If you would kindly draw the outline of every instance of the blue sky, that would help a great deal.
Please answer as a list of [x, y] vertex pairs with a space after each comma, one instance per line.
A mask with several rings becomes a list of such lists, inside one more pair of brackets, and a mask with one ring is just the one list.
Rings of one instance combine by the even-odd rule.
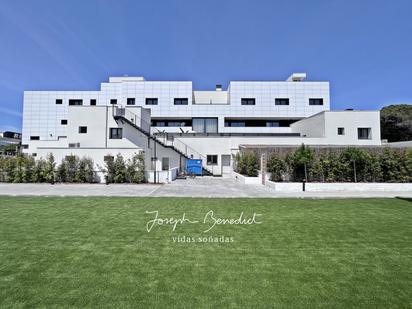
[[359, 109], [377, 109], [392, 103], [412, 103], [412, 17], [412, 1], [408, 0], [307, 0], [303, 1], [225, 0], [158, 0], [139, 1], [111, 0], [103, 1], [83, 0], [47, 1], [0, 0], [0, 130], [20, 130], [24, 90], [97, 90], [100, 83], [115, 75], [138, 75], [150, 80], [193, 80], [195, 90], [213, 89], [215, 84], [220, 83], [226, 87], [230, 80], [284, 80], [293, 72], [306, 72], [309, 80], [329, 80], [331, 84], [331, 99], [332, 109], [354, 108]]

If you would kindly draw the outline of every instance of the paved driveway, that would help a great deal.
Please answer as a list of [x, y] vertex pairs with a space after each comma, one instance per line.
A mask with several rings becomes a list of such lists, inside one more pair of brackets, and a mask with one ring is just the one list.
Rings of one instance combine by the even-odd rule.
[[108, 185], [100, 184], [57, 184], [53, 185], [47, 184], [12, 184], [0, 183], [0, 195], [23, 196], [117, 196], [164, 197], [168, 196], [175, 197], [274, 197], [315, 198], [335, 198], [364, 197], [412, 197], [412, 192], [341, 192], [337, 191], [327, 192], [276, 192], [274, 189], [260, 185], [245, 185], [232, 178], [208, 177], [200, 177], [193, 179], [177, 180], [169, 184], [160, 185], [146, 184], [135, 185], [131, 184], [112, 184]]

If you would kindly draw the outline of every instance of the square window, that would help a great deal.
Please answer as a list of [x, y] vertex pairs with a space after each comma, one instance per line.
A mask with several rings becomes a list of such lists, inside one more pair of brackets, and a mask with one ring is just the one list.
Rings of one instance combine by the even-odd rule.
[[86, 134], [87, 132], [87, 126], [79, 126], [79, 134]]
[[90, 99], [90, 104], [91, 106], [95, 106], [97, 101], [95, 100], [97, 99]]
[[188, 105], [188, 98], [174, 98], [174, 105]]
[[338, 127], [337, 130], [337, 134], [340, 135], [345, 135], [345, 131], [343, 127]]
[[111, 139], [122, 139], [122, 128], [110, 128], [110, 132], [109, 137]]
[[109, 155], [105, 156], [104, 157], [104, 162], [113, 161], [114, 159], [114, 157]]
[[117, 99], [111, 99], [110, 102], [110, 104], [114, 105], [117, 104]]
[[289, 105], [289, 98], [276, 98], [275, 101], [275, 105]]
[[69, 105], [72, 106], [79, 106], [83, 105], [83, 100], [79, 99], [69, 99]]
[[68, 123], [69, 122], [65, 119], [64, 119], [62, 120], [61, 121], [61, 125], [67, 125]]
[[145, 100], [145, 104], [148, 105], [158, 105], [158, 98], [146, 98]]
[[127, 105], [135, 105], [135, 98], [127, 98]]
[[59, 104], [63, 104], [63, 100], [61, 99], [56, 99], [56, 102], [54, 103]]
[[217, 165], [218, 157], [217, 155], [207, 155], [207, 165]]
[[309, 101], [309, 105], [323, 105], [323, 98], [310, 98]]
[[255, 105], [255, 98], [241, 98], [241, 105]]
[[371, 128], [358, 128], [358, 139], [365, 140], [365, 139], [369, 139], [373, 138], [371, 136]]

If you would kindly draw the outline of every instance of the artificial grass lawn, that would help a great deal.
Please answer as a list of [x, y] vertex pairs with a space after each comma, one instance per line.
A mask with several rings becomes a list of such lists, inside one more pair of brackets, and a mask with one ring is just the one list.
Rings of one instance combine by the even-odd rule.
[[[0, 197], [0, 308], [94, 307], [99, 308], [238, 308], [353, 308], [406, 308], [412, 306], [412, 202], [396, 199], [359, 199], [337, 200], [141, 198], [16, 198]], [[185, 211], [188, 218], [200, 220], [211, 209], [220, 217], [237, 217], [242, 210], [248, 217], [254, 212], [262, 214], [259, 225], [219, 225], [206, 234], [202, 224], [178, 225], [175, 232], [168, 226], [154, 227], [149, 234], [144, 227], [151, 216], [145, 214], [146, 210], [160, 210], [160, 215], [179, 216]], [[233, 243], [173, 243], [172, 236], [233, 236]]]

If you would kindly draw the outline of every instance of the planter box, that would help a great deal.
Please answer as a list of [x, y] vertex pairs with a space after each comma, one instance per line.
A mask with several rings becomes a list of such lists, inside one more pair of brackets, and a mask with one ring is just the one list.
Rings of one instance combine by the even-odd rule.
[[[306, 184], [306, 191], [313, 192], [340, 192], [380, 192], [391, 191], [408, 192], [412, 192], [412, 183], [322, 183], [310, 182]], [[266, 185], [280, 192], [302, 192], [302, 182], [278, 182], [266, 181]]]

